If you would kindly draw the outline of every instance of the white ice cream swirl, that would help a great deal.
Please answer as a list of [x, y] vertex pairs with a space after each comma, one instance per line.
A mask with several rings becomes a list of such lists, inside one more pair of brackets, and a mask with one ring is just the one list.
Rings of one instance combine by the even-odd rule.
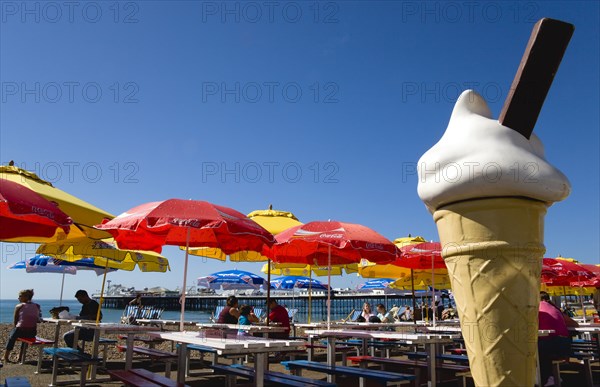
[[491, 112], [484, 99], [472, 89], [463, 92], [457, 101], [445, 133], [439, 141], [421, 157], [418, 163], [418, 194], [431, 212], [447, 204], [467, 200], [490, 197], [525, 197], [538, 200], [548, 204], [565, 199], [570, 194], [570, 183], [565, 175], [545, 160], [543, 146], [534, 133], [529, 140], [516, 131], [502, 125], [498, 121], [491, 118]]

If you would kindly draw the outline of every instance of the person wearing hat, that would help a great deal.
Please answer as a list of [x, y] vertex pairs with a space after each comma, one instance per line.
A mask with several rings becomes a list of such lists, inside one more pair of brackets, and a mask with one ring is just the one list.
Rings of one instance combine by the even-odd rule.
[[[78, 290], [75, 295], [75, 297], [82, 305], [81, 311], [76, 318], [78, 320], [96, 320], [100, 306], [99, 306], [98, 302], [90, 298], [86, 290]], [[94, 329], [80, 328], [78, 336], [80, 340], [89, 341], [93, 341], [94, 335]], [[75, 330], [70, 331], [65, 333], [63, 338], [67, 346], [70, 347], [74, 347], [74, 336]], [[100, 322], [102, 319], [102, 314], [100, 311], [99, 320]]]

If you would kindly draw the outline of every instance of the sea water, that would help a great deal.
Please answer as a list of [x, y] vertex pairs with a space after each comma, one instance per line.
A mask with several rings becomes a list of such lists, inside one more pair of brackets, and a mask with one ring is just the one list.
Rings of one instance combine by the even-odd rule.
[[[14, 309], [18, 302], [15, 298], [15, 300], [0, 300], [0, 323], [13, 323]], [[51, 317], [49, 310], [62, 304], [58, 299], [48, 300], [42, 300], [35, 298], [34, 302], [38, 303], [41, 307], [43, 317]], [[102, 322], [119, 322], [124, 310], [118, 309], [112, 309], [102, 308], [103, 317]], [[211, 314], [203, 311], [185, 311], [185, 321], [208, 322]], [[63, 300], [62, 306], [66, 306], [70, 308], [70, 313], [75, 314], [79, 313], [82, 305], [76, 300]], [[180, 316], [180, 311], [164, 311], [160, 319], [169, 320], [179, 320]]]

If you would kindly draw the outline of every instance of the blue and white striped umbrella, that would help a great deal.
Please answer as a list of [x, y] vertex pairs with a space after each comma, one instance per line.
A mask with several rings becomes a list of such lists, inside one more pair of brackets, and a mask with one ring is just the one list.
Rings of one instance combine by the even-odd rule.
[[250, 272], [238, 270], [229, 270], [225, 271], [217, 272], [197, 279], [197, 283], [199, 287], [214, 289], [221, 289], [225, 290], [234, 289], [257, 289], [262, 285], [266, 284], [266, 280], [259, 276]]
[[379, 278], [377, 279], [370, 280], [358, 286], [359, 291], [360, 290], [367, 290], [380, 289], [384, 289], [388, 288], [390, 284], [394, 282], [394, 279], [388, 278]]
[[60, 303], [62, 306], [62, 302], [64, 283], [64, 277], [66, 274], [75, 275], [78, 270], [94, 270], [98, 276], [104, 274], [105, 270], [109, 272], [115, 271], [115, 269], [106, 269], [93, 263], [95, 261], [91, 258], [84, 258], [77, 261], [71, 262], [60, 260], [43, 254], [39, 254], [24, 261], [20, 261], [8, 266], [8, 269], [15, 269], [26, 270], [27, 273], [53, 273], [62, 274], [61, 290], [60, 297]]
[[318, 280], [303, 276], [283, 276], [271, 280], [271, 288], [278, 290], [287, 290], [297, 288], [303, 289], [322, 290], [327, 290], [328, 286], [319, 281]]

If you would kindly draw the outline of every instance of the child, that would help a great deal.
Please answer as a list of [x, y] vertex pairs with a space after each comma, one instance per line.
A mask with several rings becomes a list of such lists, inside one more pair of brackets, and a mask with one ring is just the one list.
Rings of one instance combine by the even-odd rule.
[[37, 324], [41, 315], [41, 310], [39, 305], [31, 302], [34, 294], [33, 289], [27, 289], [19, 292], [18, 298], [20, 303], [16, 305], [14, 312], [14, 323], [15, 327], [11, 330], [8, 340], [6, 344], [6, 348], [3, 359], [8, 363], [10, 354], [14, 347], [15, 343], [18, 338], [34, 338], [37, 333]]
[[[254, 322], [255, 323], [260, 321], [254, 314], [251, 306], [247, 305], [242, 305], [240, 308], [240, 316], [238, 320], [238, 325], [250, 325]], [[247, 331], [243, 329], [238, 329], [238, 336], [249, 336]]]

